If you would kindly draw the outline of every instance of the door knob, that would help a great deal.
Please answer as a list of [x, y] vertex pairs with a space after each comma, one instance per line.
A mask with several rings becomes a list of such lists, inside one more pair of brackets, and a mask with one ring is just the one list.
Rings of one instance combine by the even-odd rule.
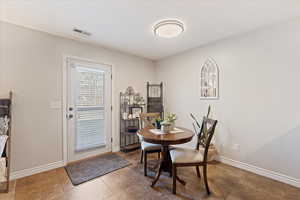
[[68, 119], [72, 119], [73, 118], [73, 114], [69, 114], [68, 117]]

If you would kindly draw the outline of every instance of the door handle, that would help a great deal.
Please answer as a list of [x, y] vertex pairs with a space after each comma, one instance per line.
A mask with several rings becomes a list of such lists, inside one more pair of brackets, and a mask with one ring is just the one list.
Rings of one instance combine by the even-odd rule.
[[73, 114], [68, 114], [67, 117], [68, 119], [72, 119], [74, 117]]

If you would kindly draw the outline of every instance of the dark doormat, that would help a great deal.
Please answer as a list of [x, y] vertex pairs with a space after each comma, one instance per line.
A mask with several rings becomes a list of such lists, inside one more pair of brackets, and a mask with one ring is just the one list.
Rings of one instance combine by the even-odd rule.
[[68, 165], [65, 168], [66, 171], [73, 185], [78, 185], [85, 182], [104, 175], [116, 170], [123, 168], [130, 165], [130, 162], [117, 155], [118, 154], [110, 153], [112, 154], [107, 154], [99, 156]]

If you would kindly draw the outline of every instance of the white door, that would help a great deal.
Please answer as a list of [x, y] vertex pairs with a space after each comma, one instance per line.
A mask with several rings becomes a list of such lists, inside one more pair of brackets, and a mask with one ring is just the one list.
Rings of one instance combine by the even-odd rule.
[[68, 103], [67, 109], [68, 127], [68, 162], [71, 162], [111, 151], [111, 67], [107, 65], [88, 62], [76, 59], [69, 58], [67, 59], [68, 73], [68, 97], [67, 95]]

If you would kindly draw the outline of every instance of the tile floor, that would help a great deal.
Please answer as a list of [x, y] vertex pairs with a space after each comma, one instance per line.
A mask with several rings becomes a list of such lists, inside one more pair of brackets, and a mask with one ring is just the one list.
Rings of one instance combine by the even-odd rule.
[[[131, 162], [132, 165], [75, 187], [71, 183], [64, 169], [60, 168], [13, 181], [12, 180], [11, 189], [8, 194], [0, 194], [0, 200], [128, 200], [158, 200], [162, 199], [167, 200], [191, 200], [195, 199], [220, 200], [296, 200], [300, 200], [300, 189], [263, 177], [226, 165], [219, 163], [211, 165], [208, 170], [208, 177], [212, 195], [207, 196], [203, 182], [197, 178], [196, 173], [194, 168], [185, 168], [179, 169], [178, 174], [181, 178], [187, 182], [186, 187], [178, 183], [177, 186], [178, 195], [171, 194], [172, 181], [167, 174], [163, 175], [154, 188], [149, 187], [155, 173], [149, 170], [149, 177], [144, 177], [142, 165], [139, 162], [139, 152], [133, 152], [127, 154], [119, 153]], [[156, 160], [154, 155], [149, 164], [149, 168], [154, 168]]]

